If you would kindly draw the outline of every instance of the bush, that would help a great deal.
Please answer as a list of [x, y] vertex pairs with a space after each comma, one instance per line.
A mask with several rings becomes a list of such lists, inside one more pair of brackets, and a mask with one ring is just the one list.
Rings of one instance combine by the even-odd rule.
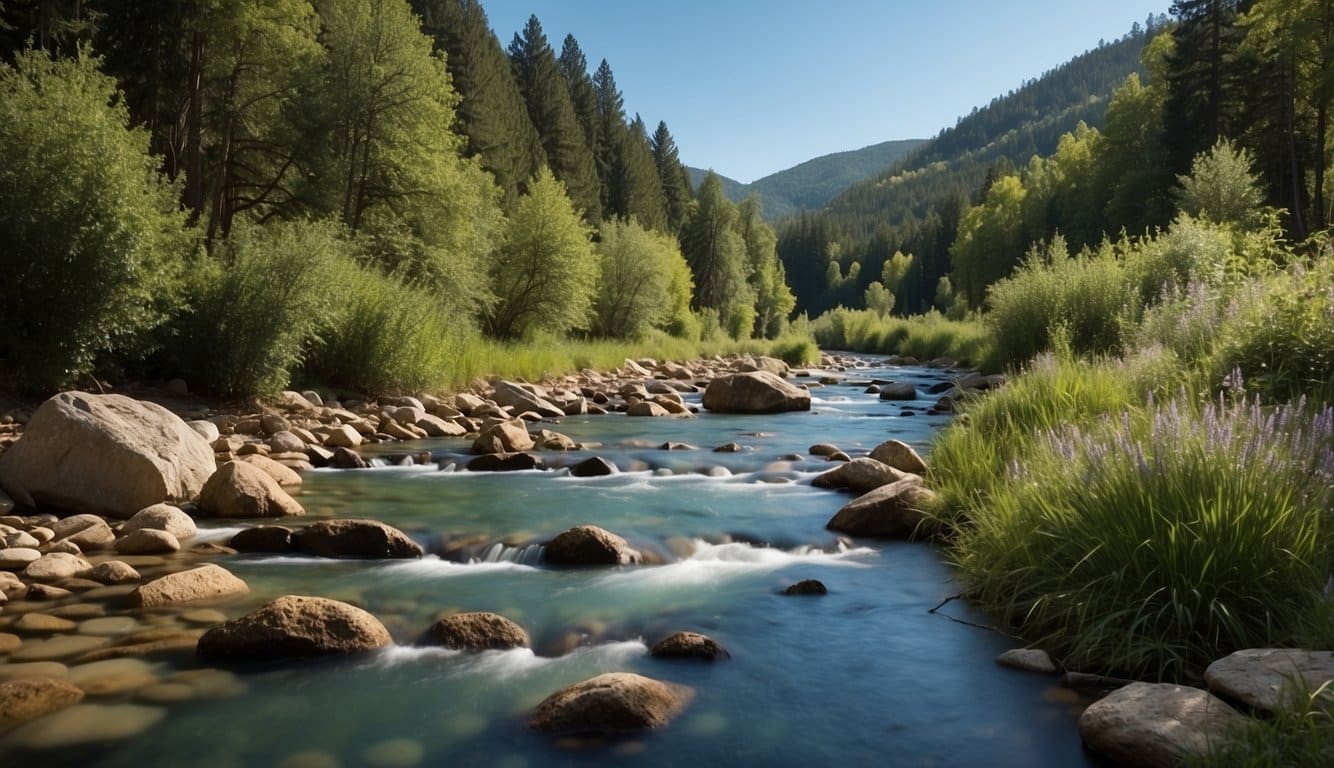
[[0, 358], [6, 358], [22, 386], [43, 392], [65, 387], [92, 371], [100, 358], [112, 352], [135, 356], [145, 353], [146, 332], [161, 324], [176, 307], [181, 267], [191, 246], [178, 205], [177, 189], [158, 174], [158, 161], [150, 155], [148, 131], [129, 127], [128, 111], [118, 97], [114, 80], [98, 71], [98, 61], [83, 50], [75, 59], [53, 60], [40, 50], [18, 52], [14, 66], [0, 65], [0, 244], [0, 270], [6, 277], [7, 289], [0, 292]]
[[935, 311], [912, 317], [880, 317], [874, 310], [851, 310], [840, 307], [823, 314], [811, 323], [811, 330], [821, 349], [840, 350], [878, 354], [894, 354], [910, 356], [925, 360], [941, 357], [951, 357], [967, 365], [984, 365], [992, 356], [992, 336], [984, 324], [975, 320], [950, 320]]
[[1295, 643], [1317, 614], [1331, 563], [1327, 527], [1334, 480], [1334, 409], [1310, 412], [1297, 405], [1268, 410], [1249, 402], [1210, 404], [1197, 411], [1188, 401], [1177, 401], [1142, 412], [1130, 410], [1093, 426], [1061, 428], [1032, 443], [992, 489], [987, 504], [973, 506], [971, 520], [956, 540], [952, 556], [973, 596], [1034, 642], [1062, 657], [1067, 666], [1163, 680], [1196, 679], [1205, 665], [1234, 650]]
[[[673, 281], [682, 269], [689, 271], [675, 239], [663, 234], [647, 230], [633, 220], [625, 221], [616, 220], [603, 223], [600, 241], [595, 248], [600, 263], [600, 277], [597, 288], [595, 333], [618, 338], [635, 338], [646, 334], [651, 327], [662, 327], [668, 323], [679, 298], [672, 293]], [[688, 310], [689, 288], [685, 292], [685, 303]]]
[[373, 394], [418, 393], [440, 387], [447, 380], [450, 366], [460, 348], [463, 335], [456, 320], [431, 293], [346, 259], [337, 262], [332, 281], [338, 298], [318, 343], [314, 344], [302, 370], [306, 376], [319, 382]]

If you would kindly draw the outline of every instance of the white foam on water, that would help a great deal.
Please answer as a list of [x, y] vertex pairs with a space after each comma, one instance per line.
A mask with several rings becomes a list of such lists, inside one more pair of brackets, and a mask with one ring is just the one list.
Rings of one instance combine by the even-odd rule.
[[406, 646], [394, 645], [379, 651], [369, 659], [367, 666], [383, 668], [420, 664], [446, 663], [452, 676], [477, 676], [501, 680], [523, 676], [539, 670], [566, 665], [584, 666], [590, 663], [599, 667], [614, 668], [632, 659], [644, 656], [649, 652], [643, 640], [636, 639], [578, 648], [560, 657], [540, 657], [530, 648], [485, 651], [474, 653], [433, 646]]
[[647, 566], [622, 569], [602, 575], [594, 582], [606, 586], [640, 586], [656, 588], [678, 585], [706, 584], [725, 579], [778, 570], [794, 564], [812, 564], [862, 568], [871, 566], [864, 559], [875, 555], [875, 550], [866, 547], [846, 548], [842, 546], [835, 552], [826, 552], [816, 547], [804, 546], [789, 550], [755, 546], [742, 542], [712, 544], [696, 539], [694, 552], [683, 560], [659, 566]]
[[508, 571], [536, 571], [535, 567], [508, 560], [463, 563], [441, 559], [435, 555], [428, 555], [419, 559], [397, 561], [383, 566], [383, 577], [390, 579], [396, 579], [401, 581], [428, 580], [444, 577], [465, 576]]
[[220, 542], [225, 543], [247, 527], [243, 526], [228, 526], [226, 527], [210, 527], [208, 528], [200, 527], [194, 539], [190, 540], [190, 544], [205, 543], [216, 543]]

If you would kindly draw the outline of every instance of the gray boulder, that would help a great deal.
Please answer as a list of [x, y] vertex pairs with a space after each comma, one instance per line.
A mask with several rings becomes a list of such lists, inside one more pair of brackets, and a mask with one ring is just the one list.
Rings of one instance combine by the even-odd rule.
[[708, 410], [720, 413], [773, 413], [791, 411], [804, 411], [810, 409], [810, 395], [808, 391], [787, 382], [778, 376], [767, 371], [754, 371], [723, 376], [712, 380], [705, 392], [702, 405]]
[[1174, 685], [1136, 682], [1119, 689], [1088, 707], [1079, 719], [1079, 730], [1084, 742], [1091, 751], [1113, 764], [1149, 768], [1175, 768], [1188, 757], [1205, 755], [1223, 743], [1227, 730], [1246, 719], [1222, 701], [1204, 690]]

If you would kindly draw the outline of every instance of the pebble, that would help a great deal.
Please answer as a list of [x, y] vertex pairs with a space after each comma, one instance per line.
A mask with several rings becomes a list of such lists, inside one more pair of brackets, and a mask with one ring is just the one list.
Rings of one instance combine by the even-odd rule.
[[106, 609], [101, 605], [86, 603], [75, 603], [54, 608], [48, 612], [53, 615], [72, 620], [81, 620], [100, 617], [106, 615]]
[[112, 695], [130, 691], [157, 683], [158, 679], [153, 666], [140, 660], [127, 658], [99, 661], [71, 667], [68, 676], [69, 681], [91, 695]]
[[0, 549], [0, 569], [9, 570], [19, 570], [42, 557], [42, 553], [33, 548], [17, 547]]
[[15, 745], [32, 749], [51, 749], [76, 745], [126, 739], [146, 731], [166, 717], [166, 709], [129, 704], [115, 705], [79, 704], [22, 726], [7, 737]]
[[27, 633], [57, 633], [73, 631], [77, 627], [76, 623], [67, 619], [42, 613], [28, 613], [18, 618], [11, 627], [16, 630]]
[[11, 660], [23, 662], [30, 661], [50, 661], [68, 658], [100, 648], [108, 642], [105, 638], [81, 636], [59, 636], [47, 640], [28, 642], [11, 654]]
[[7, 654], [20, 646], [22, 641], [17, 635], [6, 633], [0, 633], [0, 654]]
[[68, 667], [64, 664], [57, 662], [42, 662], [0, 664], [0, 681], [28, 677], [46, 677], [65, 678], [68, 673]]

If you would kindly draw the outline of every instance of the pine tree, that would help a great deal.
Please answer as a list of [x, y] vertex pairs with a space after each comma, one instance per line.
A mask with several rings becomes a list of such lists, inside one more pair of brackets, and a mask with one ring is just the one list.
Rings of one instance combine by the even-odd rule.
[[637, 114], [631, 125], [620, 133], [615, 159], [614, 174], [614, 210], [623, 217], [636, 219], [647, 228], [659, 231], [667, 231], [668, 221], [662, 186], [647, 135], [644, 122]]
[[1235, 106], [1235, 74], [1229, 62], [1241, 39], [1240, 31], [1234, 25], [1239, 9], [1247, 0], [1176, 0], [1170, 9], [1179, 22], [1173, 33], [1175, 46], [1168, 60], [1168, 93], [1166, 105], [1165, 135], [1173, 171], [1184, 172], [1197, 154], [1213, 146], [1220, 137], [1230, 132]]
[[458, 127], [466, 137], [465, 154], [481, 159], [482, 166], [492, 173], [503, 192], [506, 207], [512, 206], [546, 160], [541, 140], [529, 117], [524, 98], [515, 82], [509, 59], [491, 27], [479, 0], [413, 0], [413, 8], [421, 17], [423, 31], [433, 38], [436, 50], [446, 52], [446, 62], [455, 88], [461, 97], [457, 110]]
[[[587, 60], [576, 39], [571, 35], [567, 35], [564, 41], [558, 64], [568, 87], [576, 116], [584, 133], [585, 143], [596, 160], [606, 136], [601, 132], [598, 119], [597, 100], [592, 80], [587, 71]], [[604, 211], [606, 207], [605, 192], [605, 184], [603, 184], [602, 200]]]
[[650, 145], [662, 187], [669, 229], [674, 232], [679, 230], [688, 210], [691, 199], [690, 181], [679, 157], [678, 149], [665, 121], [660, 121], [650, 141]]
[[604, 207], [608, 217], [629, 215], [625, 209], [625, 191], [620, 188], [620, 181], [617, 177], [618, 156], [624, 149], [625, 117], [622, 94], [618, 89], [609, 63], [604, 58], [592, 78], [592, 85], [595, 97], [597, 131], [602, 139], [595, 150], [595, 159], [598, 175], [602, 184]]
[[711, 310], [717, 313], [727, 327], [735, 331], [745, 324], [744, 333], [749, 336], [754, 310], [754, 296], [747, 281], [745, 242], [736, 229], [737, 209], [724, 195], [720, 178], [712, 171], [701, 183], [699, 194], [681, 232], [682, 251], [690, 266], [695, 279], [694, 307], [698, 310]]
[[569, 91], [554, 54], [536, 16], [531, 16], [522, 33], [516, 33], [508, 49], [515, 79], [525, 100], [529, 116], [540, 137], [550, 166], [557, 179], [562, 182], [575, 206], [582, 210], [585, 221], [600, 221], [602, 214], [600, 186], [592, 154], [587, 145], [574, 110]]

